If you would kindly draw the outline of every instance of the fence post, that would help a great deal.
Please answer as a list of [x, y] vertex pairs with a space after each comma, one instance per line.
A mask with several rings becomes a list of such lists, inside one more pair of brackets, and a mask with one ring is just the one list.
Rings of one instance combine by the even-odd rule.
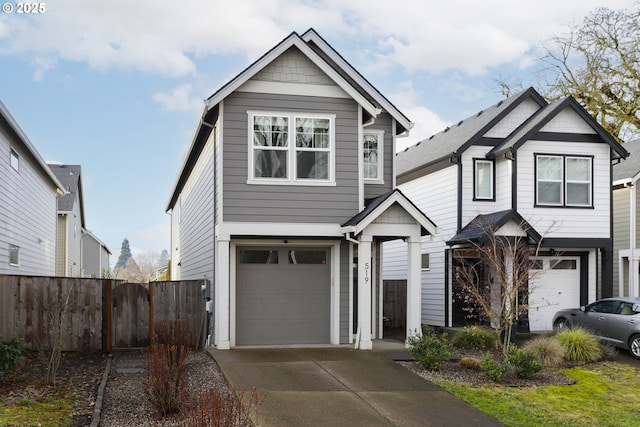
[[154, 287], [152, 282], [148, 282], [149, 290], [149, 311], [148, 309], [149, 315], [149, 326], [148, 324], [149, 332], [149, 343], [151, 346], [154, 342], [154, 327], [153, 323], [154, 319], [153, 292]]
[[112, 280], [103, 280], [103, 318], [102, 322], [103, 328], [103, 339], [102, 346], [103, 352], [108, 353], [112, 352], [112, 312], [113, 308], [112, 295]]

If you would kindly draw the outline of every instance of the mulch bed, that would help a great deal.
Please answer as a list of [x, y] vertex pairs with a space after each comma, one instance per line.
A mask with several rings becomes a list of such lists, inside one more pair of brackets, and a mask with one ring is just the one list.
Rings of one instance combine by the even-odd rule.
[[77, 402], [73, 409], [73, 422], [72, 427], [84, 426], [90, 424], [98, 388], [106, 366], [107, 356], [101, 353], [87, 352], [66, 352], [62, 354], [61, 362], [56, 377], [56, 385], [46, 385], [44, 381], [48, 359], [46, 354], [32, 352], [27, 355], [27, 360], [19, 365], [16, 369], [0, 377], [0, 402], [8, 402], [41, 398], [54, 391], [56, 387], [73, 390], [78, 396]]

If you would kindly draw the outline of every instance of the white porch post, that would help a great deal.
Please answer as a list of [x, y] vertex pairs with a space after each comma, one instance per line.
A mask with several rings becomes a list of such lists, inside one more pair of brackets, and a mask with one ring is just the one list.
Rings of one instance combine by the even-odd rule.
[[618, 260], [618, 295], [621, 296], [625, 296], [624, 293], [624, 260], [623, 251], [619, 251]]
[[224, 237], [220, 236], [217, 241], [217, 257], [218, 261], [215, 273], [216, 277], [215, 284], [215, 326], [214, 324], [215, 337], [214, 342], [216, 347], [221, 350], [226, 350], [230, 349], [230, 255], [230, 239], [228, 236]]
[[371, 261], [371, 257], [372, 237], [367, 235], [361, 235], [359, 239], [358, 256], [358, 325], [360, 332], [360, 339], [358, 348], [362, 350], [372, 350], [371, 330], [371, 322], [372, 310], [371, 303], [372, 291], [371, 286], [372, 282]]
[[407, 269], [407, 304], [406, 337], [417, 334], [422, 335], [421, 320], [421, 240], [419, 235], [407, 238]]
[[639, 265], [640, 267], [639, 256], [638, 251], [633, 247], [630, 252], [629, 263], [629, 286], [628, 297], [638, 297]]

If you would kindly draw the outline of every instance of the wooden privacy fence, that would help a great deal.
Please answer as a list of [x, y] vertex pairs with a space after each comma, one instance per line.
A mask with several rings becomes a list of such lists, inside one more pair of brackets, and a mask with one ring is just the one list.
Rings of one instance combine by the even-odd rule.
[[147, 284], [135, 284], [109, 279], [15, 276], [0, 276], [0, 338], [5, 339], [20, 337], [35, 350], [50, 350], [57, 336], [63, 351], [109, 351], [113, 348], [127, 348], [147, 346], [153, 334], [153, 324], [155, 320], [184, 319], [189, 323], [192, 346], [199, 346], [203, 341], [205, 318], [204, 281], [154, 282]]

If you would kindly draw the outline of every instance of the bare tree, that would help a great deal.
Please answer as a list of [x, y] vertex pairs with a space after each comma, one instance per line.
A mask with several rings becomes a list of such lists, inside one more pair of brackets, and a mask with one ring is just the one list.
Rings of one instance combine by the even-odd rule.
[[161, 254], [155, 251], [149, 252], [141, 252], [134, 256], [140, 272], [141, 277], [144, 282], [148, 282], [154, 280], [157, 275], [157, 271], [161, 258]]
[[[512, 329], [518, 318], [528, 311], [529, 282], [533, 274], [534, 258], [538, 253], [542, 239], [532, 244], [527, 233], [529, 226], [526, 222], [521, 222], [519, 227], [525, 231], [524, 235], [507, 236], [497, 235], [497, 230], [478, 223], [474, 225], [482, 229], [483, 239], [468, 241], [467, 247], [464, 251], [454, 250], [454, 258], [457, 262], [457, 266], [454, 270], [455, 279], [461, 299], [465, 302], [468, 315], [487, 320], [497, 331], [501, 339], [502, 350], [506, 355], [511, 341]], [[474, 253], [471, 257], [462, 254]]]
[[127, 260], [125, 266], [120, 268], [115, 271], [115, 278], [119, 280], [124, 280], [128, 282], [145, 282], [139, 267], [133, 257]]

